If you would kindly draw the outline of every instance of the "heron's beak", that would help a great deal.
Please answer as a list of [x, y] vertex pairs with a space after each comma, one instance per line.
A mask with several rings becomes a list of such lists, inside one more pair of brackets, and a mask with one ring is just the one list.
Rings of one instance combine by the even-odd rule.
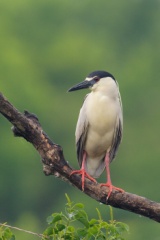
[[69, 92], [78, 90], [88, 88], [92, 86], [92, 83], [89, 81], [86, 80], [70, 88], [68, 91]]

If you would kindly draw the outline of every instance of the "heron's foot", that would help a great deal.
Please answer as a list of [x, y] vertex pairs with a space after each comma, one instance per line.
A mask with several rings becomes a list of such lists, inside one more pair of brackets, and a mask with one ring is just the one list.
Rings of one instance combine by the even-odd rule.
[[84, 191], [84, 185], [85, 177], [94, 182], [97, 183], [97, 181], [87, 173], [84, 169], [79, 169], [81, 170], [75, 170], [71, 172], [70, 176], [74, 174], [77, 174], [82, 175], [82, 191]]
[[111, 182], [107, 182], [107, 183], [102, 184], [104, 183], [100, 184], [100, 187], [105, 186], [109, 188], [109, 191], [107, 196], [107, 200], [108, 200], [113, 190], [115, 190], [123, 193], [125, 191], [123, 189], [113, 186]]

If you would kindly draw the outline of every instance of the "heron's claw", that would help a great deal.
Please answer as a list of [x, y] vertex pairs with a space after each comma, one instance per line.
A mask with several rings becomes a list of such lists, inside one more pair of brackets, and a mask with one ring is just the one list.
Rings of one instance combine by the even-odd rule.
[[119, 191], [120, 192], [124, 192], [124, 190], [120, 188], [113, 186], [111, 182], [107, 181], [109, 182], [100, 184], [101, 188], [103, 186], [105, 186], [109, 188], [109, 191], [107, 195], [107, 200], [108, 200], [113, 190]]
[[84, 185], [85, 177], [92, 181], [96, 183], [97, 181], [92, 177], [83, 169], [82, 168], [79, 170], [75, 170], [71, 172], [70, 176], [74, 174], [77, 174], [82, 175], [82, 191], [84, 191]]

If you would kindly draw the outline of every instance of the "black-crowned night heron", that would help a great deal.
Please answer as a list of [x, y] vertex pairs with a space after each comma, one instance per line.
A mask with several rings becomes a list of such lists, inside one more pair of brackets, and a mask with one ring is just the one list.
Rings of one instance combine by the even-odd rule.
[[82, 190], [84, 190], [84, 178], [86, 177], [93, 181], [97, 181], [93, 178], [98, 178], [106, 167], [107, 176], [107, 180], [106, 184], [101, 184], [101, 186], [105, 186], [109, 187], [109, 191], [108, 195], [108, 199], [113, 189], [120, 191], [124, 191], [123, 190], [112, 185], [110, 175], [110, 171], [109, 164], [111, 163], [115, 156], [122, 138], [123, 123], [122, 108], [121, 98], [120, 96], [118, 84], [114, 77], [109, 73], [105, 71], [95, 71], [88, 75], [86, 79], [82, 82], [74, 86], [68, 90], [69, 92], [82, 89], [89, 88], [91, 89], [91, 93], [86, 96], [84, 102], [80, 111], [75, 133], [76, 137], [77, 155], [79, 164], [82, 169], [74, 171], [70, 174], [82, 174]]

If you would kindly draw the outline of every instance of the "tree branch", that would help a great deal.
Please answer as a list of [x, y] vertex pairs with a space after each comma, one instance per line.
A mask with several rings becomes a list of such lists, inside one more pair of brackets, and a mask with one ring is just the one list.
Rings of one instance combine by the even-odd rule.
[[[13, 124], [12, 130], [15, 136], [23, 137], [34, 146], [39, 153], [42, 158], [43, 168], [45, 175], [53, 175], [58, 177], [64, 180], [69, 182], [80, 190], [81, 190], [81, 177], [75, 174], [70, 176], [72, 169], [69, 165], [65, 160], [63, 153], [62, 147], [58, 145], [51, 141], [51, 140], [43, 130], [36, 116], [24, 110], [24, 114], [20, 113], [1, 93], [0, 95], [0, 113]], [[125, 192], [123, 193], [115, 191], [112, 192], [108, 200], [107, 199], [107, 194], [109, 190], [107, 187], [100, 187], [100, 184], [92, 182], [88, 179], [85, 179], [85, 188], [84, 193], [85, 193], [92, 198], [104, 204], [108, 204], [114, 207], [122, 209], [136, 213], [144, 216], [154, 220], [160, 223], [160, 203], [157, 203], [140, 196], [133, 194]]]

